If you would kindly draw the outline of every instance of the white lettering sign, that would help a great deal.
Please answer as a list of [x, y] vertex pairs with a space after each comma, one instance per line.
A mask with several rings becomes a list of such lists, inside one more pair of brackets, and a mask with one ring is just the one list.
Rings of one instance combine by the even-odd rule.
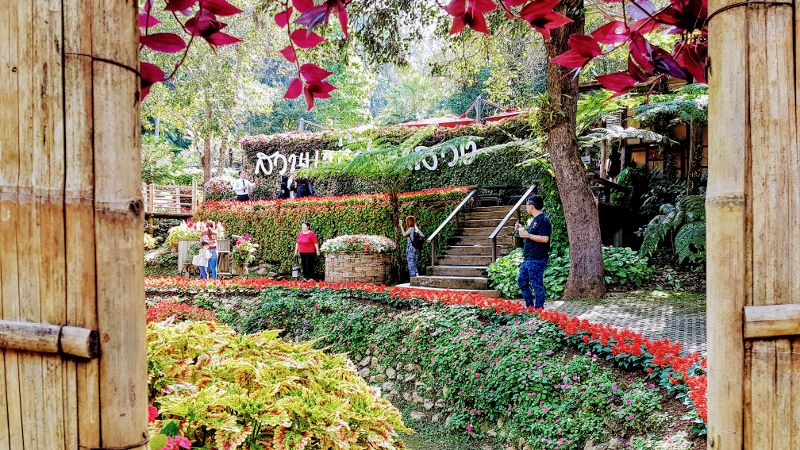
[[[313, 155], [307, 152], [287, 156], [280, 152], [276, 152], [270, 155], [260, 152], [256, 153], [255, 174], [272, 175], [274, 171], [281, 175], [285, 175], [290, 172], [318, 165], [320, 161], [320, 151], [316, 150]], [[423, 167], [431, 172], [439, 169], [439, 159], [449, 167], [454, 167], [460, 162], [465, 165], [470, 165], [474, 160], [478, 148], [474, 140], [457, 146], [451, 144], [436, 154], [429, 154], [419, 163], [414, 166], [413, 170], [422, 170]], [[339, 137], [338, 145], [343, 150], [333, 151], [327, 150], [322, 152], [321, 161], [326, 162], [335, 161], [340, 164], [344, 158], [361, 154], [362, 152], [354, 152], [347, 148], [343, 148], [345, 144], [345, 135]], [[419, 146], [414, 149], [415, 152], [425, 152], [430, 148], [423, 146]], [[351, 135], [346, 136], [347, 143], [357, 142]], [[367, 140], [367, 152], [371, 151], [372, 141]]]

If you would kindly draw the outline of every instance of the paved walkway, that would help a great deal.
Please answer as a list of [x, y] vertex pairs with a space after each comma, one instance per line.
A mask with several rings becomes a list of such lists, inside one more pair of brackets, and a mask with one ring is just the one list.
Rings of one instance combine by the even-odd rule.
[[707, 350], [706, 339], [705, 299], [702, 294], [686, 294], [661, 291], [638, 291], [625, 293], [612, 293], [600, 302], [574, 301], [550, 301], [545, 304], [545, 309], [552, 309], [596, 323], [601, 323], [621, 328], [627, 328], [641, 333], [651, 339], [667, 339], [680, 342], [688, 352], [698, 351], [705, 355]]

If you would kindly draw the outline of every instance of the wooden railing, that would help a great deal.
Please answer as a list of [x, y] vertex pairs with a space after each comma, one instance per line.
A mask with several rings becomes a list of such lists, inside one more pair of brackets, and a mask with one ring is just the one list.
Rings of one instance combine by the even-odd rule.
[[142, 196], [145, 206], [145, 215], [152, 217], [191, 217], [194, 212], [203, 203], [203, 189], [199, 188], [197, 182], [193, 182], [192, 186], [176, 186], [146, 185], [142, 185]]
[[516, 213], [519, 221], [520, 217], [520, 208], [526, 200], [534, 191], [536, 188], [536, 184], [530, 186], [504, 218], [487, 238], [492, 240], [492, 261], [497, 261], [497, 237], [500, 232], [513, 215]]
[[450, 214], [428, 238], [427, 241], [431, 246], [431, 251], [432, 265], [436, 265], [438, 261], [436, 250], [436, 238], [442, 231], [462, 210], [477, 193], [477, 189], [470, 190], [466, 196]]

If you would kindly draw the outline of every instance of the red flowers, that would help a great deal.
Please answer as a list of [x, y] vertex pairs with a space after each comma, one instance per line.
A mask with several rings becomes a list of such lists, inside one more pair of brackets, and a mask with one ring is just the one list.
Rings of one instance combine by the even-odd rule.
[[580, 69], [592, 59], [602, 53], [601, 49], [597, 42], [592, 36], [577, 34], [571, 36], [569, 40], [570, 50], [553, 59], [552, 62], [569, 68]]

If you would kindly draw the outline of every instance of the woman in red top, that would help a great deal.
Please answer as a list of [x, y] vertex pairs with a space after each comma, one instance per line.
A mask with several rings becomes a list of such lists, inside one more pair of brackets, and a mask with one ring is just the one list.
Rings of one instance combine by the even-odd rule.
[[316, 260], [316, 256], [320, 255], [320, 250], [316, 234], [312, 231], [309, 222], [302, 222], [302, 231], [298, 234], [294, 254], [295, 256], [300, 255], [302, 268], [303, 277], [306, 279], [316, 280], [314, 270]]

